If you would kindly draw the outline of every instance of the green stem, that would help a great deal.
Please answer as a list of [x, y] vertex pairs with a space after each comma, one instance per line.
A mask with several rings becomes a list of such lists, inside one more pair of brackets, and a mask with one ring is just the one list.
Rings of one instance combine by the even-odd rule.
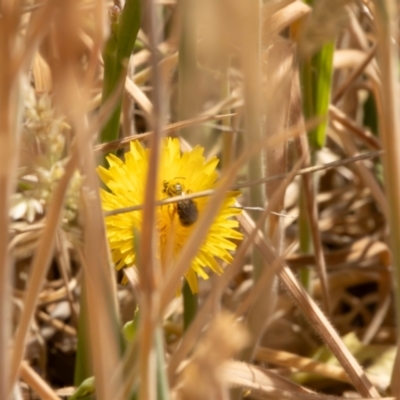
[[[111, 33], [109, 38], [106, 43], [103, 55], [104, 63], [104, 76], [102, 96], [102, 105], [108, 99], [117, 88], [121, 80], [125, 80], [127, 68], [130, 56], [133, 50], [137, 35], [140, 27], [141, 15], [141, 0], [126, 0], [124, 8], [121, 13], [116, 7], [111, 17]], [[122, 101], [122, 95], [121, 95], [112, 114], [102, 130], [101, 135], [101, 142], [103, 143], [112, 141], [118, 139]]]
[[155, 333], [155, 346], [157, 358], [157, 400], [166, 400], [170, 399], [169, 388], [168, 380], [166, 372], [167, 371], [165, 363], [164, 348], [163, 336], [163, 332], [162, 328], [158, 327]]
[[80, 305], [80, 309], [78, 323], [78, 337], [76, 357], [75, 365], [74, 382], [74, 386], [79, 387], [85, 380], [93, 375], [93, 371], [90, 362], [91, 359], [90, 354], [90, 346], [88, 332], [88, 311], [86, 299], [86, 288], [85, 279], [83, 276], [81, 288]]
[[[330, 102], [333, 65], [333, 55], [335, 47], [334, 40], [325, 44], [313, 57], [302, 61], [300, 71], [302, 94], [303, 110], [305, 118], [324, 117], [327, 115]], [[300, 249], [305, 254], [309, 254], [313, 251], [306, 203], [304, 197], [304, 189], [302, 188], [300, 199], [299, 231]], [[326, 133], [327, 121], [325, 118], [316, 128], [311, 131], [308, 137], [311, 154], [311, 165], [315, 164], [317, 151], [324, 147], [326, 140]], [[300, 271], [300, 279], [305, 289], [309, 292], [311, 287], [311, 271], [310, 266], [305, 266]], [[318, 187], [314, 185], [316, 195], [318, 192]], [[311, 1], [305, 1], [309, 4], [315, 3]]]
[[183, 302], [184, 309], [183, 314], [184, 330], [186, 331], [195, 317], [197, 312], [198, 306], [198, 295], [193, 293], [192, 292], [188, 283], [185, 278], [182, 290]]

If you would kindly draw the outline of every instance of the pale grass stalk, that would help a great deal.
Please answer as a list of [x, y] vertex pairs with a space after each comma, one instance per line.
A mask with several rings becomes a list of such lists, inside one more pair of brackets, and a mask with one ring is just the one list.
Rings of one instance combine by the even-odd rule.
[[25, 37], [25, 41], [23, 49], [17, 53], [17, 57], [15, 57], [13, 68], [16, 70], [23, 70], [26, 72], [29, 70], [31, 62], [34, 56], [38, 46], [41, 41], [50, 28], [50, 22], [54, 15], [56, 8], [53, 2], [46, 0], [40, 10], [32, 14], [29, 20]]
[[[261, 42], [262, 36], [261, 13], [263, 3], [259, 0], [252, 0], [237, 6], [236, 22], [242, 32], [240, 40], [244, 79], [244, 98], [245, 126], [246, 132], [244, 136], [245, 148], [250, 149], [253, 143], [260, 141], [264, 134], [261, 105], [262, 98], [261, 91], [262, 74], [261, 70], [262, 56]], [[272, 279], [263, 294], [253, 306], [248, 315], [246, 322], [251, 338], [249, 345], [242, 351], [240, 358], [245, 361], [250, 361], [254, 353], [256, 346], [265, 327], [275, 302], [274, 281]], [[251, 158], [248, 163], [248, 179], [261, 179], [265, 177], [265, 170], [264, 155], [262, 151]], [[249, 192], [250, 205], [254, 207], [264, 207], [266, 199], [265, 185], [251, 186]], [[254, 246], [252, 255], [253, 273], [254, 280], [256, 283], [262, 274], [265, 267], [264, 261], [258, 250]], [[236, 400], [241, 397], [241, 393], [238, 391], [232, 394]], [[257, 219], [255, 211], [252, 218]]]
[[62, 213], [65, 195], [68, 188], [69, 182], [77, 166], [77, 159], [76, 148], [74, 147], [69, 161], [65, 167], [65, 171], [53, 194], [53, 198], [48, 210], [46, 220], [47, 222], [44, 228], [30, 269], [31, 273], [24, 302], [24, 306], [14, 339], [9, 378], [9, 384], [8, 388], [12, 388], [17, 378], [18, 373], [24, 354], [26, 341], [28, 333], [35, 310], [40, 291], [43, 285], [45, 276], [53, 255], [55, 237]]
[[[359, 67], [360, 63], [362, 63], [365, 59], [366, 52], [361, 50], [355, 49], [336, 49], [334, 54], [333, 63], [333, 67], [335, 71], [351, 68], [351, 69]], [[368, 63], [364, 69], [363, 73], [374, 83], [380, 84], [380, 74], [375, 60], [373, 60], [369, 63]]]
[[0, 24], [0, 57], [1, 61], [0, 72], [0, 156], [1, 161], [0, 166], [0, 356], [0, 398], [6, 398], [12, 386], [8, 380], [9, 376], [9, 344], [11, 333], [11, 280], [12, 262], [8, 253], [9, 231], [9, 213], [10, 197], [15, 187], [15, 172], [17, 164], [20, 105], [22, 70], [13, 70], [10, 62], [6, 62], [10, 56], [10, 51], [15, 52], [18, 36], [19, 4], [11, 2], [3, 2], [1, 11]]
[[332, 98], [332, 103], [335, 104], [339, 102], [339, 101], [354, 82], [361, 74], [367, 66], [372, 60], [375, 56], [377, 47], [375, 43], [369, 51], [365, 56], [364, 60], [361, 61], [348, 76], [345, 80], [335, 92]]
[[[323, 164], [308, 167], [300, 169], [296, 174], [296, 176], [300, 176], [308, 174], [311, 174], [315, 172], [327, 170], [350, 164], [355, 162], [360, 161], [376, 158], [382, 155], [384, 153], [381, 151], [375, 151], [371, 152], [365, 153], [352, 157], [347, 157], [343, 159]], [[234, 187], [234, 189], [239, 189], [247, 187], [261, 183], [267, 183], [272, 181], [286, 178], [291, 173], [283, 173], [267, 177], [262, 180], [249, 181], [237, 183]], [[197, 192], [195, 195], [191, 195], [190, 198], [194, 198], [198, 196]], [[176, 197], [174, 201], [178, 200]]]
[[60, 320], [56, 318], [51, 317], [50, 315], [43, 311], [37, 311], [36, 314], [37, 318], [51, 325], [62, 332], [75, 338], [77, 336], [77, 332], [76, 329]]
[[[179, 40], [178, 81], [178, 118], [181, 120], [192, 118], [198, 114], [200, 101], [197, 95], [199, 89], [198, 84], [199, 72], [198, 74], [197, 59], [198, 39], [197, 32], [198, 14], [200, 3], [195, 0], [185, 0], [178, 3], [180, 16], [179, 20], [180, 28]], [[187, 140], [193, 140], [197, 143], [201, 143], [204, 139], [199, 135], [195, 126], [180, 130], [181, 135]]]
[[[52, 25], [51, 40], [57, 50], [50, 48], [47, 54], [54, 79], [54, 96], [55, 104], [67, 118], [74, 130], [77, 143], [80, 171], [84, 179], [81, 189], [82, 215], [83, 222], [82, 227], [84, 240], [82, 254], [82, 266], [85, 274], [86, 290], [86, 297], [88, 309], [89, 340], [85, 345], [90, 346], [96, 385], [96, 396], [100, 399], [119, 399], [114, 395], [121, 382], [120, 378], [110, 382], [109, 377], [115, 372], [119, 359], [119, 330], [115, 282], [115, 275], [108, 258], [108, 246], [105, 234], [103, 214], [100, 199], [98, 177], [96, 173], [96, 164], [91, 147], [93, 136], [98, 132], [98, 128], [105, 119], [105, 111], [101, 110], [89, 125], [86, 113], [88, 100], [93, 86], [93, 74], [98, 67], [98, 54], [88, 53], [88, 70], [83, 70], [80, 61], [80, 28], [87, 24], [86, 15], [80, 10], [76, 1], [57, 3], [59, 8]], [[98, 10], [94, 13], [97, 17], [95, 30], [102, 30], [101, 19], [102, 12]], [[102, 36], [101, 31], [94, 34], [96, 44], [93, 48], [99, 47]], [[114, 101], [111, 97], [106, 106], [112, 108], [110, 104]], [[96, 7], [103, 7], [100, 2]]]
[[331, 119], [336, 121], [348, 129], [367, 145], [369, 147], [374, 150], [382, 150], [382, 145], [380, 139], [375, 137], [372, 133], [356, 123], [350, 118], [342, 111], [335, 106], [331, 104], [329, 108], [329, 115]]
[[[174, 53], [174, 54], [167, 56], [161, 60], [158, 64], [161, 75], [166, 79], [171, 73], [175, 68], [178, 62], [178, 53]], [[135, 74], [133, 78], [133, 82], [138, 85], [142, 85], [152, 77], [153, 71], [151, 67], [148, 67], [139, 72]]]
[[35, 372], [29, 365], [25, 360], [21, 364], [20, 374], [22, 379], [39, 395], [42, 400], [62, 400], [53, 390], [42, 377]]
[[[371, 194], [379, 207], [379, 208], [387, 220], [389, 219], [389, 211], [388, 202], [386, 196], [376, 179], [373, 172], [365, 165], [362, 162], [354, 164], [354, 168], [358, 175], [360, 179], [365, 186], [370, 188]], [[344, 152], [349, 156], [353, 157], [358, 155], [358, 151], [356, 146], [352, 137], [348, 135], [342, 127], [337, 125], [338, 124], [333, 123], [333, 128], [339, 136]]]
[[[150, 123], [152, 121], [153, 109], [153, 105], [148, 98], [134, 81], [128, 76], [125, 83], [125, 89], [127, 93], [138, 105], [143, 112], [144, 112], [148, 122]], [[126, 137], [130, 135], [125, 134]]]
[[347, 14], [349, 18], [349, 30], [353, 37], [358, 47], [366, 51], [370, 48], [369, 38], [366, 34], [362, 27], [357, 15], [356, 14], [358, 9], [347, 6], [346, 7]]
[[136, 133], [134, 121], [135, 116], [134, 113], [134, 101], [130, 95], [127, 92], [123, 94], [121, 113], [122, 115], [121, 129], [123, 137], [127, 137], [131, 136]]
[[295, 1], [288, 2], [289, 4], [285, 5], [283, 1], [279, 2], [273, 2], [269, 1], [264, 4], [262, 14], [263, 32], [268, 32], [268, 35], [276, 35], [296, 21], [308, 15], [311, 11], [311, 7], [303, 2]]
[[[236, 136], [234, 132], [231, 130], [223, 132], [222, 142], [222, 169], [225, 170], [232, 164], [235, 154], [235, 142]], [[230, 91], [228, 75], [228, 61], [222, 68], [223, 68], [221, 88], [222, 99], [228, 97]], [[226, 117], [221, 122], [222, 126], [227, 128], [231, 128], [231, 117]], [[229, 112], [228, 108], [226, 111]]]
[[[371, 343], [378, 333], [379, 329], [383, 326], [385, 318], [386, 318], [390, 309], [392, 302], [392, 294], [390, 290], [388, 290], [384, 298], [380, 301], [372, 319], [365, 330], [362, 336], [361, 340], [364, 345], [369, 345]], [[391, 277], [389, 273], [387, 273], [388, 277], [388, 287], [391, 283]]]
[[[262, 218], [272, 212], [282, 201], [285, 195], [286, 190], [288, 186], [293, 180], [300, 167], [303, 164], [305, 157], [304, 153], [296, 163], [292, 170], [281, 184], [275, 188], [275, 192], [271, 195], [271, 199], [268, 204], [268, 205], [263, 213], [260, 217], [251, 233], [252, 235], [252, 244], [255, 239], [257, 234], [260, 229]], [[270, 267], [271, 268], [265, 268], [259, 279], [254, 285], [252, 290], [247, 297], [243, 299], [240, 305], [235, 312], [235, 313], [239, 319], [262, 295], [266, 285], [269, 286], [272, 279], [271, 273], [274, 273], [274, 269]], [[282, 260], [292, 251], [293, 247], [293, 245], [282, 254]]]
[[291, 353], [284, 351], [263, 347], [259, 347], [255, 356], [256, 360], [269, 363], [276, 365], [299, 370], [297, 371], [312, 373], [342, 382], [351, 383], [350, 379], [342, 367], [325, 363]]
[[[383, 158], [385, 185], [389, 208], [389, 221], [391, 248], [393, 256], [393, 270], [395, 281], [395, 302], [398, 342], [399, 347], [400, 333], [400, 213], [400, 160], [398, 152], [400, 148], [400, 128], [399, 113], [400, 105], [398, 91], [399, 80], [398, 75], [399, 68], [398, 55], [398, 48], [394, 38], [398, 38], [398, 3], [391, 0], [374, 0], [378, 43], [378, 59], [381, 75], [381, 85], [378, 100], [378, 109], [380, 117], [379, 124], [379, 129], [385, 154]], [[400, 384], [398, 378], [400, 374], [400, 352], [398, 347], [391, 383], [392, 392], [398, 399], [400, 396]]]
[[[114, 387], [108, 378], [114, 373], [119, 361], [119, 328], [116, 298], [115, 277], [111, 269], [107, 251], [108, 247], [105, 232], [103, 214], [100, 200], [98, 178], [95, 172], [96, 164], [90, 146], [91, 130], [87, 129], [87, 124], [83, 115], [73, 113], [72, 117], [77, 133], [82, 173], [86, 178], [82, 190], [83, 216], [85, 223], [83, 227], [84, 242], [83, 251], [85, 279], [89, 321], [89, 342], [93, 359], [93, 367], [96, 379], [96, 392], [99, 399], [118, 399], [115, 394], [120, 381], [116, 380]], [[70, 81], [71, 97], [79, 101], [79, 92], [71, 79]]]
[[[227, 383], [231, 386], [250, 390], [252, 394], [255, 393], [257, 399], [273, 398], [280, 399], [290, 399], [292, 398], [304, 400], [308, 400], [315, 399], [322, 400], [321, 395], [317, 395], [312, 391], [289, 380], [272, 371], [247, 363], [235, 361], [230, 361], [222, 367], [223, 374]], [[262, 396], [261, 398], [256, 395]]]
[[156, 260], [155, 201], [157, 193], [158, 174], [160, 161], [160, 148], [166, 116], [164, 107], [165, 85], [156, 51], [159, 40], [157, 32], [158, 18], [153, 0], [147, 0], [147, 7], [147, 25], [149, 33], [149, 41], [152, 51], [151, 55], [152, 83], [153, 87], [152, 96], [153, 113], [152, 120], [153, 134], [150, 138], [150, 149], [147, 182], [145, 189], [145, 206], [143, 210], [143, 221], [139, 244], [138, 261], [140, 292], [139, 297], [140, 311], [140, 320], [139, 333], [140, 349], [139, 353], [140, 373], [139, 400], [153, 400], [156, 396], [155, 388], [157, 384], [155, 342], [155, 330], [158, 323], [159, 295], [156, 289], [155, 282], [160, 273], [159, 267]]
[[[291, 89], [294, 71], [294, 65], [295, 49], [293, 44], [276, 38], [265, 53], [263, 60], [263, 75], [266, 82], [263, 88], [263, 103], [266, 107], [265, 114], [265, 133], [266, 137], [271, 137], [288, 127], [288, 120], [290, 107]], [[269, 146], [266, 150], [266, 176], [272, 176], [287, 172], [287, 142], [283, 141], [273, 146]], [[281, 217], [277, 215], [282, 212], [284, 205], [284, 195], [281, 200], [277, 205], [276, 209], [272, 210], [275, 214], [271, 214], [269, 219], [268, 234], [278, 252], [281, 252], [283, 240], [283, 233], [280, 222]], [[275, 181], [266, 185], [266, 194], [267, 198], [271, 198], [280, 183]]]
[[[205, 122], [215, 120], [220, 120], [235, 114], [229, 113], [230, 114], [214, 115], [206, 115], [190, 119], [169, 124], [162, 129], [162, 134], [164, 135], [173, 133], [178, 130]], [[127, 146], [131, 141], [138, 140], [146, 140], [153, 135], [154, 131], [150, 131], [140, 134], [132, 135], [132, 136], [107, 143], [99, 144], [93, 147], [93, 151], [98, 152], [109, 152]]]
[[71, 271], [70, 269], [71, 263], [70, 257], [67, 246], [67, 240], [64, 233], [61, 229], [58, 229], [56, 240], [56, 252], [55, 256], [60, 274], [64, 282], [67, 294], [67, 299], [69, 303], [71, 315], [72, 323], [75, 326], [77, 326], [78, 320], [77, 311], [74, 305], [74, 296], [72, 292], [68, 286], [69, 280], [71, 276]]
[[[112, 387], [109, 377], [115, 370], [119, 357], [118, 316], [113, 294], [115, 290], [114, 283], [111, 279], [107, 253], [102, 213], [98, 191], [97, 177], [87, 174], [86, 186], [82, 191], [82, 200], [84, 208], [84, 218], [85, 222], [83, 255], [85, 260], [83, 264], [85, 274], [86, 294], [89, 319], [89, 342], [93, 359], [93, 368], [96, 379], [96, 391], [98, 399], [118, 399], [115, 395], [117, 388], [117, 383]], [[95, 162], [91, 160], [91, 168], [85, 168], [85, 172], [95, 171]], [[89, 147], [85, 150], [90, 154]]]

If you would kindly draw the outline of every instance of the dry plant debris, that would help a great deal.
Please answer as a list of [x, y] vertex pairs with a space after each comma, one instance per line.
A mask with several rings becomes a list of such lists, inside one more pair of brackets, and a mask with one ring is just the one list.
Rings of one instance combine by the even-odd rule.
[[[398, 190], [396, 155], [399, 133], [396, 109], [398, 90], [398, 25], [395, 1], [324, 1], [276, 0], [271, 2], [210, 0], [97, 2], [70, 0], [45, 2], [4, 2], [0, 7], [0, 211], [0, 399], [72, 399], [209, 400], [286, 398], [335, 399], [399, 396], [396, 356], [398, 334], [395, 278], [400, 255], [396, 241]], [[140, 28], [131, 56], [122, 58], [113, 92], [105, 99], [104, 86], [109, 84], [108, 58], [120, 55], [117, 41], [124, 39], [123, 23], [125, 6], [139, 13], [139, 2], [143, 7]], [[118, 106], [116, 138], [100, 143], [101, 132]], [[325, 134], [317, 147], [311, 137], [321, 131]], [[311, 114], [307, 108], [317, 98], [321, 101]], [[185, 276], [192, 291], [180, 290]], [[320, 79], [320, 86], [312, 87], [311, 79]]]

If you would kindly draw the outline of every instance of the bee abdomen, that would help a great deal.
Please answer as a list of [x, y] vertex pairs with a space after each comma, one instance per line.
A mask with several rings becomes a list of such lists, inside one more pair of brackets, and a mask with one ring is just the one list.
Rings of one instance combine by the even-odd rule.
[[190, 199], [189, 200], [179, 201], [177, 204], [177, 211], [179, 218], [181, 224], [186, 227], [190, 226], [196, 222], [198, 217], [198, 210], [196, 205], [194, 201]]

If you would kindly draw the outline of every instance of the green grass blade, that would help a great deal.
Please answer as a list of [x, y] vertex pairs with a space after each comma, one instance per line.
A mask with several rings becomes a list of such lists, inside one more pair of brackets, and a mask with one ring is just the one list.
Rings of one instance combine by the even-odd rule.
[[[102, 96], [102, 104], [106, 101], [117, 87], [120, 81], [125, 79], [130, 55], [132, 53], [140, 26], [141, 14], [140, 0], [127, 0], [122, 11], [119, 16], [117, 13], [113, 14], [111, 24], [111, 34], [106, 44], [103, 56], [104, 60], [104, 78]], [[120, 118], [122, 103], [122, 96], [121, 96], [113, 112], [101, 133], [101, 142], [103, 143], [112, 141], [118, 138]]]
[[183, 285], [182, 291], [183, 301], [183, 305], [184, 309], [183, 314], [184, 330], [186, 331], [194, 318], [195, 318], [197, 312], [198, 306], [198, 296], [196, 293], [192, 293], [191, 289], [186, 279], [185, 278]]
[[155, 346], [157, 358], [157, 400], [166, 400], [170, 399], [169, 387], [167, 375], [166, 373], [167, 369], [165, 363], [164, 350], [163, 335], [163, 331], [161, 327], [157, 327], [155, 334]]
[[83, 279], [81, 287], [80, 308], [78, 323], [78, 336], [76, 356], [75, 364], [74, 379], [74, 385], [78, 387], [89, 377], [93, 375], [93, 372], [90, 361], [91, 360], [90, 353], [90, 347], [88, 335], [88, 311], [86, 299], [85, 279]]
[[86, 398], [87, 398], [95, 393], [95, 378], [93, 377], [89, 377], [82, 382], [71, 397], [70, 396], [69, 400], [80, 400]]
[[[306, 119], [318, 116], [323, 118], [327, 115], [328, 109], [330, 102], [333, 67], [333, 56], [335, 48], [334, 42], [328, 42], [310, 59], [304, 61], [301, 67], [302, 92], [303, 100], [303, 108]], [[327, 121], [325, 117], [318, 127], [311, 131], [309, 135], [309, 141], [311, 149], [315, 151], [324, 147], [326, 139], [326, 133]]]
[[[314, 88], [314, 104], [315, 116], [324, 117], [326, 116], [330, 102], [333, 65], [333, 56], [335, 48], [335, 42], [330, 42], [325, 44], [319, 52], [313, 57], [312, 62], [313, 71], [315, 71], [315, 76], [313, 80]], [[326, 135], [327, 119], [324, 118], [323, 120], [315, 130], [311, 132], [309, 139], [312, 149], [320, 149], [324, 147], [326, 140]]]

